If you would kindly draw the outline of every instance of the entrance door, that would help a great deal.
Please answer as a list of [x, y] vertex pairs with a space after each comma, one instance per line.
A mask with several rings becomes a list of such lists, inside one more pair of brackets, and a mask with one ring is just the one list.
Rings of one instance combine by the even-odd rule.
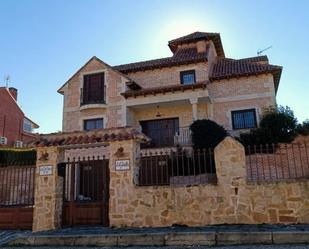
[[142, 128], [142, 132], [151, 138], [151, 143], [148, 147], [163, 147], [174, 146], [174, 139], [175, 135], [179, 132], [179, 119], [177, 118], [170, 118], [168, 119], [151, 120], [145, 121], [141, 121], [140, 124]]
[[71, 226], [78, 225], [98, 225], [109, 226], [108, 217], [109, 182], [108, 160], [87, 160], [89, 161], [70, 162], [65, 165], [64, 197], [63, 220], [63, 225]]

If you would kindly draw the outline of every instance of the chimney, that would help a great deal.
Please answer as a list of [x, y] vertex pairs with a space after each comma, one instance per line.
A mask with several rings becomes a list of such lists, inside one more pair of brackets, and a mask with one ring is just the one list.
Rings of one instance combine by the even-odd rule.
[[17, 96], [18, 90], [16, 88], [12, 87], [11, 88], [10, 86], [9, 91], [15, 100], [17, 101]]

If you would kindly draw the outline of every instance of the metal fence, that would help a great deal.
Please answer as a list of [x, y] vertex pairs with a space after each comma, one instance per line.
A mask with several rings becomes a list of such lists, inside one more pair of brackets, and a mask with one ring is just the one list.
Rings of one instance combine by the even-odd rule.
[[248, 181], [271, 181], [275, 180], [296, 179], [309, 179], [309, 146], [306, 144], [296, 144], [280, 144], [252, 145], [246, 147], [246, 154], [247, 176]]
[[171, 150], [162, 150], [153, 151], [149, 150], [142, 151], [141, 156], [141, 160], [139, 172], [139, 185], [142, 186], [175, 185], [193, 185], [211, 183], [216, 183], [216, 172], [213, 149], [193, 150], [179, 150], [175, 151]]
[[35, 165], [28, 165], [24, 166], [18, 166], [0, 167], [0, 207], [19, 206], [32, 206], [34, 203], [34, 192], [35, 170]]

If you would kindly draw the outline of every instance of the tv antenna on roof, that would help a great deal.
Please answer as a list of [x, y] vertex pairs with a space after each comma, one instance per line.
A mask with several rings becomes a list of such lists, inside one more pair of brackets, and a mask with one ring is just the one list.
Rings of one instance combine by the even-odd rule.
[[6, 86], [8, 89], [8, 85], [10, 80], [10, 75], [7, 75], [4, 77]]
[[258, 57], [259, 56], [265, 51], [273, 47], [271, 46], [273, 45], [270, 46], [266, 48], [261, 50], [260, 48], [257, 52]]

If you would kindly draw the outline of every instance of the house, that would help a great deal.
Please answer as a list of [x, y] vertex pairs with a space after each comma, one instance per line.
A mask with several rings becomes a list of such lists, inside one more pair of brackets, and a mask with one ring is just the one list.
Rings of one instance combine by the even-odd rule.
[[63, 128], [64, 132], [128, 126], [139, 126], [145, 134], [152, 138], [151, 147], [161, 147], [190, 144], [190, 135], [189, 126], [194, 120], [207, 118], [213, 120], [226, 128], [231, 134], [236, 135], [258, 126], [259, 122], [259, 117], [264, 108], [275, 105], [282, 67], [269, 64], [267, 56], [261, 56], [239, 59], [226, 58], [219, 33], [194, 32], [188, 35], [169, 41], [168, 45], [173, 55], [169, 57], [114, 66], [109, 65], [100, 59], [94, 56], [71, 77], [58, 91], [64, 96], [63, 115]]
[[0, 146], [11, 147], [23, 147], [23, 143], [28, 143], [36, 139], [36, 136], [33, 132], [33, 130], [40, 127], [25, 115], [20, 107], [17, 102], [17, 89], [12, 87], [9, 88], [5, 87], [0, 87], [0, 98], [1, 102], [0, 109]]

